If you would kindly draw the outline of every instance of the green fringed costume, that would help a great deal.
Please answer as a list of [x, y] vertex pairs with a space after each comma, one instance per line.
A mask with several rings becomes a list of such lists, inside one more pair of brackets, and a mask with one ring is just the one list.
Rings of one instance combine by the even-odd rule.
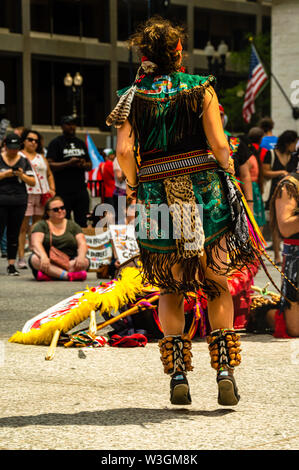
[[[137, 195], [137, 202], [140, 206], [136, 213], [136, 236], [140, 249], [140, 255], [146, 278], [149, 282], [169, 292], [187, 292], [200, 290], [211, 298], [220, 293], [216, 283], [204, 278], [199, 258], [206, 252], [208, 267], [222, 274], [227, 274], [231, 270], [252, 263], [255, 258], [254, 250], [251, 244], [245, 214], [242, 207], [242, 194], [238, 194], [232, 177], [223, 171], [212, 154], [207, 142], [202, 124], [203, 104], [205, 92], [213, 99], [210, 88], [216, 80], [213, 76], [205, 77], [178, 72], [167, 75], [141, 75], [135, 83], [136, 87], [128, 119], [133, 129], [136, 140], [136, 159], [139, 171], [139, 185]], [[175, 263], [181, 263], [183, 275], [181, 282], [174, 279], [171, 270]], [[222, 250], [229, 254], [229, 260], [224, 272], [217, 263]], [[164, 207], [174, 207], [175, 209], [153, 218], [154, 211]], [[118, 93], [121, 98], [129, 91], [127, 87]], [[186, 214], [183, 210], [187, 204], [189, 208]], [[224, 236], [226, 243], [219, 243]]]

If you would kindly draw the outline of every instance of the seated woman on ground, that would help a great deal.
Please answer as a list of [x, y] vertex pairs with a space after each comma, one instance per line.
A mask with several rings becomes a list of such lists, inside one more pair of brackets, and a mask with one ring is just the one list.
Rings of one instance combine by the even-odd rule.
[[[33, 252], [29, 260], [29, 264], [33, 272], [34, 277], [39, 281], [43, 281], [56, 279], [57, 280], [82, 281], [86, 279], [89, 265], [89, 261], [86, 256], [87, 250], [87, 246], [84, 235], [80, 226], [73, 221], [66, 218], [66, 212], [63, 201], [58, 195], [46, 202], [44, 218], [35, 224], [32, 230], [31, 241]], [[52, 263], [49, 257], [50, 243], [50, 229], [52, 233], [52, 245], [67, 255], [70, 259], [68, 271]]]

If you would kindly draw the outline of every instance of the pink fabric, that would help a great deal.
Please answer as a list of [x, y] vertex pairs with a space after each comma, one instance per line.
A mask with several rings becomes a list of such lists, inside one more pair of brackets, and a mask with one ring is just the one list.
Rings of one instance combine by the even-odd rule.
[[68, 272], [68, 277], [69, 281], [82, 281], [86, 280], [87, 276], [87, 272], [85, 271], [79, 271], [77, 272]]
[[38, 271], [37, 276], [36, 280], [37, 279], [39, 281], [52, 281], [53, 279], [49, 276], [41, 271]]

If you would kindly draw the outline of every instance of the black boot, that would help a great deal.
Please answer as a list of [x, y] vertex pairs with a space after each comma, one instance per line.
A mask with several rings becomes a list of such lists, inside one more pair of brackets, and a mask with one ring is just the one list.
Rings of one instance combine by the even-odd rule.
[[171, 377], [170, 388], [170, 398], [171, 404], [176, 405], [189, 405], [192, 403], [189, 386], [185, 373], [181, 372], [177, 372]]
[[237, 405], [240, 399], [240, 395], [238, 394], [238, 390], [233, 374], [228, 370], [218, 371], [217, 377], [218, 391], [218, 404], [224, 406], [233, 406]]
[[217, 370], [218, 398], [218, 404], [225, 406], [233, 406], [238, 404], [240, 398], [233, 373], [234, 367], [239, 365], [241, 361], [240, 351], [240, 335], [236, 334], [234, 330], [220, 329], [211, 332], [207, 339], [209, 346], [212, 367]]
[[159, 344], [161, 356], [161, 360], [163, 364], [165, 373], [171, 375], [170, 390], [170, 400], [173, 405], [191, 405], [191, 399], [189, 385], [186, 376], [187, 371], [194, 370], [191, 361], [192, 356], [191, 349], [191, 341], [187, 334], [180, 336], [167, 336], [160, 340]]

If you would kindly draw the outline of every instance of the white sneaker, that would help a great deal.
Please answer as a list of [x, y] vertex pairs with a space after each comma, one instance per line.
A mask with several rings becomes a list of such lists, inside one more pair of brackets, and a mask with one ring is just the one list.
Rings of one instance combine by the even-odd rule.
[[19, 259], [18, 263], [17, 265], [19, 269], [28, 269], [27, 263], [26, 263], [25, 259]]

